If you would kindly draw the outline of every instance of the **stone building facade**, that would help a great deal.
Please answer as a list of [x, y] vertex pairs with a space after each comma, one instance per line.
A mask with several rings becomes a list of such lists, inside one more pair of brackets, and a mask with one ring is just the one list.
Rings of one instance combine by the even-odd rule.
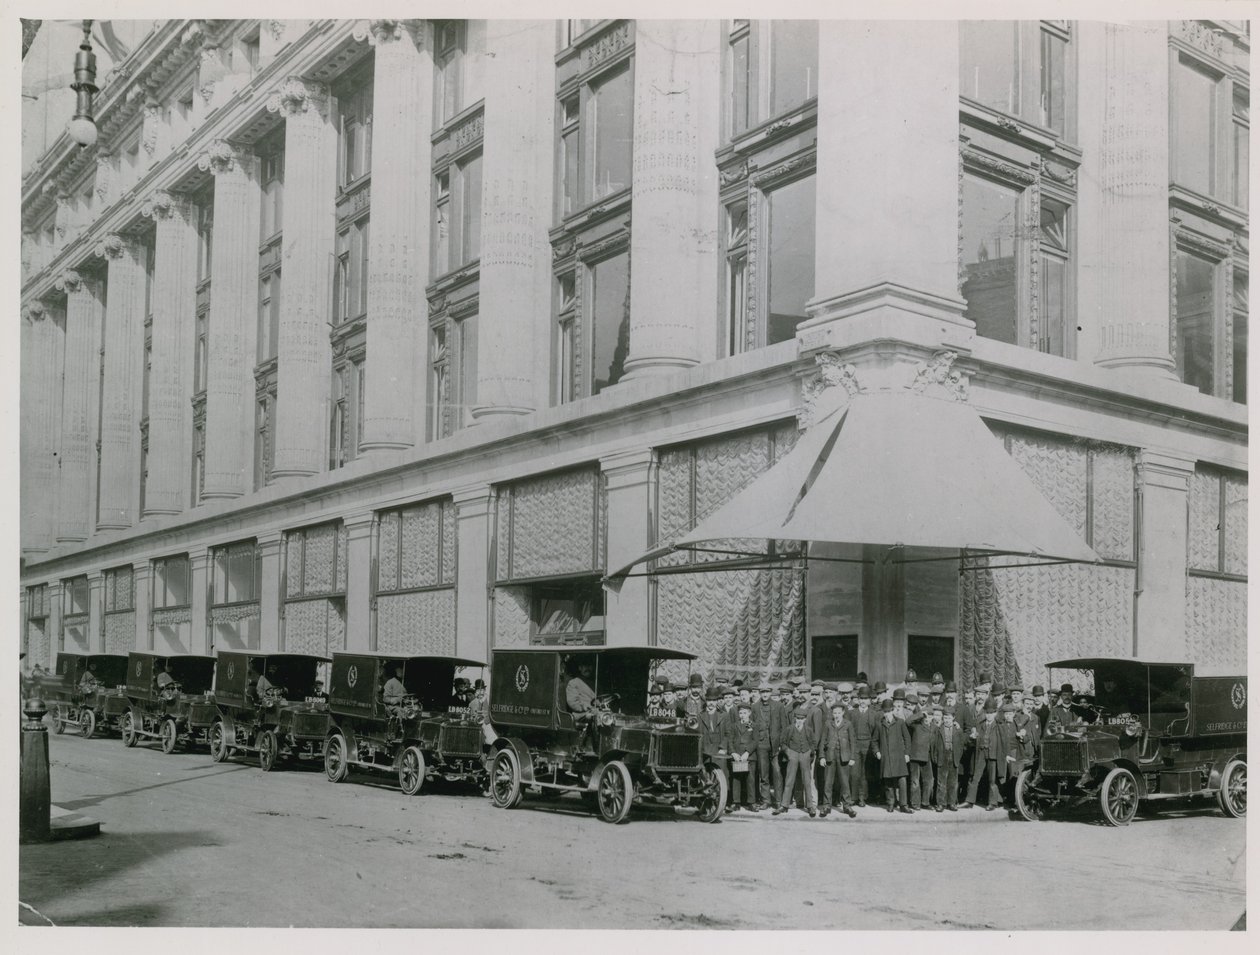
[[[1246, 658], [1249, 32], [1242, 23], [654, 21], [161, 21], [101, 83], [94, 148], [59, 139], [26, 170], [22, 188], [21, 645], [47, 666], [60, 650], [371, 649], [486, 655], [498, 645], [656, 642], [697, 651], [706, 674], [899, 678], [907, 663], [970, 683], [979, 671], [1036, 683], [1049, 659], [1111, 653], [1237, 669]], [[819, 391], [842, 386], [835, 369], [866, 385], [941, 373], [1103, 562], [999, 567], [982, 559], [881, 563], [852, 541], [810, 545], [810, 556], [853, 556], [855, 563], [790, 560], [775, 569], [722, 569], [719, 555], [671, 555], [648, 569], [713, 560], [714, 571], [630, 577], [615, 591], [600, 586], [606, 572], [693, 525], [766, 471], [794, 445]]]

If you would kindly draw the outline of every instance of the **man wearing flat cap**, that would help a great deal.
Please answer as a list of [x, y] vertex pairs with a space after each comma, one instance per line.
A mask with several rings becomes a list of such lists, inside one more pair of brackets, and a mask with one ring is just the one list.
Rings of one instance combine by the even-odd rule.
[[773, 687], [767, 682], [762, 680], [757, 689], [759, 699], [753, 703], [753, 718], [758, 727], [757, 767], [759, 795], [758, 807], [764, 809], [778, 804], [782, 786], [782, 769], [778, 760], [779, 749], [785, 732], [788, 716], [786, 709], [781, 702], [773, 698]]
[[803, 787], [807, 814], [812, 818], [817, 816], [816, 793], [810, 781], [814, 756], [818, 746], [818, 740], [814, 733], [805, 707], [799, 707], [792, 713], [793, 723], [787, 734], [784, 745], [787, 755], [787, 766], [782, 799], [774, 814], [778, 815], [787, 812], [798, 775], [805, 779]]
[[872, 696], [870, 689], [864, 686], [857, 692], [857, 704], [850, 716], [853, 725], [857, 748], [857, 763], [852, 774], [857, 807], [866, 807], [871, 777], [876, 770], [874, 764], [875, 738], [880, 716], [871, 706]]
[[968, 784], [967, 796], [962, 808], [973, 808], [978, 801], [979, 787], [982, 775], [986, 778], [988, 787], [986, 811], [996, 808], [999, 796], [998, 789], [998, 760], [1002, 758], [997, 737], [997, 724], [998, 706], [996, 701], [990, 697], [985, 701], [984, 720], [974, 729], [974, 760], [973, 771]]

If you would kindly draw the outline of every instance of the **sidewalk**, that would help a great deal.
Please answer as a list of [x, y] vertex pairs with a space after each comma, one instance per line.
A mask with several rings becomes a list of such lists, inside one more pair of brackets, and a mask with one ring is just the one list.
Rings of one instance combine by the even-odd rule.
[[786, 813], [775, 816], [770, 809], [753, 812], [740, 809], [724, 815], [726, 821], [749, 821], [761, 818], [776, 823], [793, 822], [820, 823], [824, 824], [837, 823], [843, 824], [881, 822], [893, 825], [965, 824], [1022, 821], [1015, 810], [999, 808], [989, 811], [978, 805], [969, 809], [960, 808], [955, 812], [943, 811], [938, 813], [933, 809], [922, 809], [909, 814], [898, 812], [889, 813], [883, 805], [876, 806], [869, 804], [865, 807], [854, 807], [857, 817], [851, 818], [833, 807], [826, 819], [820, 816], [811, 819], [805, 811], [793, 807]]

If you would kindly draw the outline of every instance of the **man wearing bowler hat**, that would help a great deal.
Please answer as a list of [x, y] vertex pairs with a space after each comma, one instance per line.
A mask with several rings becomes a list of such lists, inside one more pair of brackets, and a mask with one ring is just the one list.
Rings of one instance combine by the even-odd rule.
[[856, 805], [865, 808], [868, 795], [871, 776], [874, 770], [873, 757], [875, 749], [874, 740], [879, 721], [879, 714], [871, 707], [872, 695], [870, 689], [864, 685], [857, 693], [857, 704], [850, 717], [853, 724], [857, 747], [857, 763], [854, 769], [854, 782]]
[[910, 743], [909, 732], [904, 721], [897, 719], [892, 700], [885, 700], [881, 705], [881, 721], [878, 726], [876, 740], [876, 756], [879, 762], [881, 780], [885, 793], [887, 811], [892, 814], [899, 805], [900, 811], [908, 814], [912, 812], [907, 803], [907, 783]]
[[1074, 689], [1071, 683], [1065, 683], [1061, 685], [1057, 702], [1050, 709], [1048, 723], [1058, 723], [1061, 728], [1065, 730], [1077, 722], [1077, 717], [1072, 708]]
[[1045, 734], [1046, 726], [1050, 713], [1050, 708], [1047, 701], [1045, 688], [1040, 685], [1033, 685], [1031, 693], [1034, 705], [1034, 710], [1039, 722], [1041, 735]]

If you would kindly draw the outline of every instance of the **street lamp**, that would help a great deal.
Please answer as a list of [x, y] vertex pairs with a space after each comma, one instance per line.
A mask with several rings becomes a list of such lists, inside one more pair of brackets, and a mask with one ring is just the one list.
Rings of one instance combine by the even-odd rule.
[[77, 93], [75, 113], [68, 125], [67, 130], [72, 139], [81, 146], [92, 146], [97, 140], [98, 132], [93, 116], [93, 96], [99, 90], [95, 84], [96, 76], [96, 58], [91, 47], [90, 32], [93, 21], [84, 19], [83, 24], [83, 39], [75, 56], [74, 74], [75, 82], [69, 87]]

